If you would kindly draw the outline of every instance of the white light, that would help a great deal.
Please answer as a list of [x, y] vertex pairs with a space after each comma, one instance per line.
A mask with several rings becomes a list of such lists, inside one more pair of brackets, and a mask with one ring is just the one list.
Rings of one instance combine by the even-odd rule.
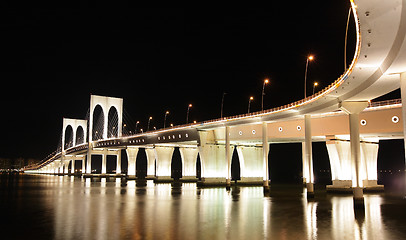
[[398, 123], [399, 121], [399, 117], [397, 116], [393, 116], [392, 119], [393, 124], [394, 123]]
[[239, 131], [239, 135], [243, 135], [243, 132], [241, 131]]
[[252, 134], [255, 135], [256, 134], [256, 130], [252, 130]]
[[367, 121], [364, 119], [363, 118], [360, 122], [360, 123], [362, 126], [366, 126], [367, 125]]
[[280, 126], [278, 130], [280, 131], [278, 132], [280, 132], [284, 131], [283, 130], [282, 126], [281, 128]]
[[301, 131], [302, 127], [301, 129], [301, 126], [298, 125], [297, 128], [298, 131]]

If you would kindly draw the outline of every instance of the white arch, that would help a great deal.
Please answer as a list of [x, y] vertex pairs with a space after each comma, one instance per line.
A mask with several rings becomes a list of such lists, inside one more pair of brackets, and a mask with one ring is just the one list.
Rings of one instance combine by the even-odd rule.
[[[94, 110], [98, 104], [101, 108], [102, 108], [104, 116], [103, 137], [103, 139], [107, 139], [108, 121], [108, 114], [111, 108], [115, 107], [116, 110], [118, 115], [118, 137], [120, 137], [122, 132], [122, 127], [123, 99], [121, 98], [108, 97], [95, 95], [91, 95], [90, 101], [90, 105], [89, 128], [89, 133], [93, 133], [93, 116]], [[89, 134], [89, 141], [92, 142], [93, 138], [92, 134]]]
[[62, 138], [62, 151], [64, 151], [65, 143], [65, 133], [68, 126], [70, 126], [72, 127], [73, 135], [73, 146], [75, 146], [77, 145], [76, 140], [76, 134], [78, 127], [82, 127], [84, 132], [84, 142], [86, 142], [87, 134], [87, 130], [86, 132], [87, 126], [87, 120], [63, 118]]

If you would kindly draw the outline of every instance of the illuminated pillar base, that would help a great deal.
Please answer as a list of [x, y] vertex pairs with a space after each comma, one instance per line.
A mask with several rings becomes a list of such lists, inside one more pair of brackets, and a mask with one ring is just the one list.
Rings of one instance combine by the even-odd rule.
[[312, 183], [306, 183], [307, 194], [307, 198], [314, 198], [314, 184]]
[[263, 180], [264, 171], [263, 156], [263, 151], [262, 147], [258, 146], [237, 146], [236, 148], [240, 162], [241, 174], [241, 180], [238, 182], [245, 183], [262, 184]]
[[146, 148], [145, 150], [147, 158], [147, 174], [146, 179], [152, 180], [150, 179], [155, 179], [155, 158], [156, 160], [155, 152], [154, 148]]
[[128, 147], [126, 150], [128, 161], [127, 179], [134, 180], [132, 179], [136, 179], [136, 160], [139, 148], [137, 147]]
[[179, 148], [182, 160], [182, 176], [181, 181], [191, 182], [195, 182], [198, 180], [196, 176], [196, 162], [198, 153], [198, 149], [196, 148], [191, 148], [181, 147]]
[[263, 177], [241, 177], [241, 180], [238, 181], [238, 184], [241, 185], [262, 185], [264, 181], [263, 182]]
[[173, 180], [171, 177], [171, 164], [174, 147], [164, 147], [159, 146], [155, 147], [156, 165], [156, 177], [155, 182], [168, 182]]
[[222, 186], [226, 186], [227, 184], [226, 178], [225, 177], [221, 178], [217, 178], [213, 177], [205, 178], [202, 177], [200, 181], [197, 182], [197, 185], [200, 187], [205, 187]]

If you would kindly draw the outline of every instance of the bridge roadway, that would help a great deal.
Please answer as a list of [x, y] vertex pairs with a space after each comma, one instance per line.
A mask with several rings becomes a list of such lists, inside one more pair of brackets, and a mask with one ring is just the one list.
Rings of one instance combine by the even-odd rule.
[[[345, 135], [349, 135], [350, 147], [346, 151], [337, 149], [345, 149], [343, 139], [333, 137], [332, 140], [343, 140], [336, 144], [335, 158], [344, 159], [343, 152], [349, 152], [351, 174], [350, 179], [339, 179], [335, 182], [337, 187], [343, 186], [347, 188], [349, 180], [354, 194], [354, 201], [363, 203], [363, 189], [368, 183], [368, 179], [364, 179], [365, 156], [371, 154], [363, 150], [363, 142], [359, 135], [371, 124], [360, 125], [360, 118], [369, 101], [401, 87], [402, 100], [406, 102], [406, 0], [400, 0], [351, 0], [351, 4], [356, 27], [356, 49], [352, 62], [345, 72], [333, 83], [321, 91], [302, 100], [280, 107], [259, 112], [208, 121], [198, 124], [172, 128], [162, 131], [150, 132], [129, 137], [119, 137], [115, 139], [107, 139], [107, 131], [104, 131], [103, 140], [93, 141], [91, 134], [87, 146], [78, 146], [71, 150], [63, 150], [32, 169], [45, 168], [52, 161], [60, 158], [62, 163], [66, 154], [84, 152], [89, 158], [93, 151], [99, 151], [113, 147], [127, 147], [128, 156], [135, 154], [135, 146], [155, 144], [155, 156], [157, 163], [157, 179], [162, 174], [168, 174], [164, 171], [160, 172], [161, 164], [170, 145], [164, 145], [175, 143], [180, 145], [183, 143], [198, 146], [202, 164], [202, 183], [225, 181], [229, 184], [230, 178], [231, 143], [235, 144], [235, 130], [242, 126], [242, 136], [248, 136], [246, 129], [252, 128], [251, 133], [267, 132], [262, 135], [262, 143], [273, 141], [272, 133], [283, 133], [291, 131], [281, 125], [291, 123], [297, 124], [301, 121], [301, 131], [289, 141], [303, 140], [303, 161], [308, 193], [311, 197], [313, 193], [313, 183], [311, 142], [316, 129], [322, 129], [325, 140], [330, 128], [316, 123], [320, 116], [334, 114], [340, 109], [348, 115]], [[122, 121], [120, 99], [107, 98], [104, 103], [98, 102], [103, 97], [95, 96], [99, 98], [91, 99], [90, 130], [93, 131], [92, 124], [92, 117], [94, 108], [98, 103], [106, 112], [105, 106], [113, 106], [108, 101], [113, 101], [119, 113], [119, 121]], [[262, 165], [261, 174], [254, 177], [263, 179], [264, 189], [268, 189], [269, 179], [267, 171], [267, 161], [268, 144], [264, 144], [261, 151]], [[397, 113], [397, 120], [405, 124], [406, 112], [402, 106], [402, 114]], [[224, 150], [214, 150], [212, 143], [225, 143]], [[272, 127], [280, 122], [282, 131], [271, 131]], [[328, 147], [331, 161], [334, 150], [332, 146]], [[398, 131], [393, 137], [405, 137]], [[253, 143], [258, 143], [259, 137], [249, 140]], [[185, 151], [184, 155], [194, 155]], [[87, 173], [91, 174], [90, 169], [86, 168]], [[217, 160], [221, 155], [222, 161]], [[373, 119], [366, 121], [373, 123]], [[117, 136], [121, 136], [120, 129]], [[224, 136], [222, 141], [219, 136]], [[342, 163], [337, 165], [346, 165]]]

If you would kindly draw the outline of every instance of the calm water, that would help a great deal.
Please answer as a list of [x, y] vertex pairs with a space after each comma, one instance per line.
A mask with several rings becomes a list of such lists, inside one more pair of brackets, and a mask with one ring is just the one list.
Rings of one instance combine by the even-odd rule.
[[381, 194], [369, 194], [365, 196], [365, 214], [354, 214], [352, 196], [327, 194], [321, 190], [316, 192], [317, 196], [314, 201], [307, 201], [302, 186], [287, 185], [272, 186], [272, 196], [264, 197], [261, 187], [236, 187], [227, 192], [225, 188], [212, 188], [198, 189], [195, 184], [155, 184], [150, 180], [143, 186], [136, 186], [136, 181], [121, 182], [121, 180], [85, 179], [71, 177], [26, 175], [17, 177], [2, 176], [0, 197], [2, 222], [0, 239], [211, 239], [379, 239], [406, 239], [406, 200]]

